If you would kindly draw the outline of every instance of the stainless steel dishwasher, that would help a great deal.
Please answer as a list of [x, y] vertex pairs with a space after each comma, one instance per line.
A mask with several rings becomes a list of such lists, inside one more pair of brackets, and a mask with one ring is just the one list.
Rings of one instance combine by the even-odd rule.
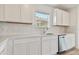
[[75, 36], [72, 34], [61, 34], [63, 35], [58, 35], [58, 53], [62, 53], [63, 52], [71, 49], [75, 47]]

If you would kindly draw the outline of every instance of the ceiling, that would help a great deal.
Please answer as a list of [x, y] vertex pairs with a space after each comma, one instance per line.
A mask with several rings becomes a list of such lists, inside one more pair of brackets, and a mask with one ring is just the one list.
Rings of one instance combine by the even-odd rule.
[[50, 6], [55, 7], [66, 10], [68, 10], [75, 7], [79, 6], [79, 4], [50, 4]]

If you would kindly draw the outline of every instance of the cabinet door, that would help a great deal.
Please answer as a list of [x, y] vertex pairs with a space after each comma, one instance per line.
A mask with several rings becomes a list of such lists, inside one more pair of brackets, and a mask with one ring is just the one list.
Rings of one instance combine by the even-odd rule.
[[30, 55], [40, 55], [41, 53], [41, 42], [40, 38], [36, 37], [34, 38], [28, 38], [31, 39], [30, 44], [29, 42], [30, 51]]
[[13, 44], [14, 44], [12, 39], [11, 38], [9, 39], [8, 37], [7, 49], [7, 53], [8, 55], [12, 55], [13, 53]]
[[51, 52], [51, 42], [50, 44], [51, 40], [44, 38], [42, 40], [42, 54], [44, 55], [52, 53]]
[[0, 21], [4, 21], [4, 5], [2, 4], [0, 4]]
[[56, 54], [58, 51], [58, 38], [54, 38], [52, 39], [51, 37], [51, 54]]
[[41, 50], [40, 46], [41, 48], [40, 42], [40, 38], [38, 37], [34, 37], [30, 38], [26, 38], [24, 39], [25, 38], [21, 39], [16, 40], [18, 39], [14, 40], [14, 53], [13, 51], [14, 55], [18, 54], [16, 55], [38, 55], [42, 52], [40, 52]]
[[32, 12], [33, 14], [32, 10], [32, 6], [27, 4], [25, 5], [21, 5], [21, 18], [22, 22], [27, 23], [32, 23]]
[[[14, 55], [24, 55], [29, 53], [27, 53], [26, 52], [27, 50], [29, 52], [29, 41], [26, 37], [26, 39], [22, 38], [23, 39], [16, 39], [15, 37], [14, 41], [14, 45], [13, 52]], [[26, 48], [27, 46], [27, 49]]]
[[58, 25], [62, 25], [62, 10], [58, 9], [55, 9], [55, 16], [53, 17], [57, 17], [52, 21], [56, 22], [53, 24]]
[[67, 48], [66, 49], [68, 50], [73, 48], [74, 46], [75, 48], [75, 35], [73, 34], [67, 34], [65, 37], [65, 41]]
[[5, 6], [5, 21], [15, 22], [19, 22], [20, 20], [20, 5], [14, 4], [9, 4], [11, 5], [7, 4]]
[[[14, 44], [14, 55], [25, 55], [26, 53], [26, 44], [25, 43], [21, 43], [19, 44]], [[29, 48], [29, 47], [28, 46], [28, 48]]]
[[63, 16], [62, 14], [63, 21], [63, 25], [64, 25], [68, 26], [69, 24], [69, 13], [64, 11], [63, 12]]
[[49, 54], [56, 54], [56, 53], [58, 50], [58, 42], [56, 38], [55, 39], [51, 37], [44, 37], [42, 40], [42, 54], [46, 54], [44, 55]]

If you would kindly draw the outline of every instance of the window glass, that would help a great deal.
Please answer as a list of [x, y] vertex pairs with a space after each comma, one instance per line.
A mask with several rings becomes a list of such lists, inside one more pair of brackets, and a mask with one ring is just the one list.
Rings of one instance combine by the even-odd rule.
[[35, 12], [35, 17], [37, 17], [42, 18], [39, 20], [43, 20], [48, 21], [49, 14], [47, 13], [39, 12]]
[[47, 13], [36, 11], [34, 14], [34, 15], [36, 19], [36, 27], [41, 28], [47, 28], [48, 26], [49, 17], [49, 13]]

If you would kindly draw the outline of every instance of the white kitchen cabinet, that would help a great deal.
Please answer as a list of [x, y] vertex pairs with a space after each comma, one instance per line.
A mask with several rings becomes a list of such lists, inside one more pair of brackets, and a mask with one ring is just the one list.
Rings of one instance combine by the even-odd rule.
[[42, 55], [40, 54], [44, 55], [47, 55], [56, 54], [58, 50], [58, 42], [57, 37], [47, 36], [45, 38], [45, 36], [41, 38], [39, 35], [39, 37], [35, 36], [36, 37], [18, 37], [8, 38], [8, 41], [6, 45], [4, 50], [3, 50], [1, 54], [12, 55]]
[[59, 9], [54, 9], [53, 20], [53, 25], [57, 25], [64, 26], [69, 26], [69, 13], [66, 11]]
[[4, 21], [4, 5], [2, 4], [0, 4], [0, 21]]
[[54, 10], [53, 19], [53, 24], [56, 25], [62, 25], [62, 10], [58, 9], [57, 9]]
[[49, 37], [43, 37], [41, 42], [41, 38], [39, 37], [29, 37], [31, 38], [21, 39], [15, 39], [14, 41], [14, 45], [13, 54], [16, 55], [42, 55], [40, 54], [45, 55], [50, 55], [48, 54], [52, 55], [50, 54], [56, 54], [58, 50], [58, 42], [57, 38]]
[[5, 4], [4, 8], [5, 7], [4, 11], [5, 11], [4, 19], [5, 18], [4, 20], [6, 21], [13, 22], [21, 22], [20, 15], [20, 5], [16, 4]]
[[14, 40], [10, 38], [8, 38], [7, 49], [6, 47], [7, 51], [8, 56], [9, 55], [13, 55], [13, 52]]
[[22, 22], [27, 23], [32, 23], [32, 14], [33, 16], [32, 12], [33, 14], [32, 10], [32, 6], [28, 4], [24, 4], [22, 5], [21, 6], [21, 18]]
[[[22, 43], [20, 42], [23, 40], [18, 40], [15, 38], [8, 38], [7, 49], [6, 47], [7, 51], [7, 55], [12, 55], [16, 54], [14, 55], [19, 54], [20, 55], [21, 54], [25, 54], [25, 52], [24, 48], [26, 48], [25, 43], [20, 44]], [[25, 41], [25, 40], [24, 39], [24, 41]]]
[[63, 20], [63, 25], [64, 25], [68, 26], [69, 24], [69, 13], [64, 11], [62, 11], [63, 13], [63, 18], [62, 16]]
[[67, 50], [71, 49], [75, 47], [75, 35], [71, 33], [72, 34], [66, 34], [65, 37], [65, 43], [67, 43], [66, 46], [67, 44], [66, 48]]
[[14, 22], [27, 23], [32, 23], [33, 10], [33, 6], [28, 4], [21, 4], [23, 5], [17, 4], [4, 4], [6, 5], [1, 4], [0, 7], [0, 21], [3, 21]]
[[40, 38], [41, 37], [33, 37], [31, 38], [19, 39], [15, 39], [14, 42], [14, 47], [13, 54], [16, 55], [16, 54], [19, 55], [26, 55], [24, 54], [29, 55], [39, 55], [41, 52], [41, 48], [40, 50], [41, 46], [40, 41], [41, 43]]
[[40, 55], [41, 53], [41, 43], [40, 38], [33, 38], [33, 40], [36, 39], [35, 41], [30, 42], [29, 46], [30, 44], [30, 55]]
[[[15, 37], [14, 42], [13, 48], [14, 46], [13, 50], [13, 54], [16, 55], [25, 55], [26, 54], [26, 50], [29, 52], [29, 43], [28, 41], [28, 45], [27, 43], [28, 39], [18, 39], [18, 41]], [[28, 46], [28, 48], [26, 49], [27, 45]], [[27, 52], [27, 54], [28, 54], [28, 53]]]
[[[32, 37], [27, 39], [30, 40], [29, 43], [26, 44], [29, 44], [29, 54], [32, 55], [40, 55], [41, 53], [41, 37]], [[27, 46], [26, 48], [28, 48]]]
[[[14, 49], [13, 54], [16, 55], [21, 55], [19, 54], [24, 55], [26, 54], [26, 44], [24, 43], [16, 44], [15, 42], [14, 47]], [[29, 47], [28, 46], [28, 48], [29, 48]]]
[[43, 38], [42, 41], [42, 52], [43, 56], [45, 54], [50, 54], [51, 52], [51, 43], [50, 45], [51, 40], [49, 39]]
[[58, 38], [51, 38], [51, 54], [56, 54], [58, 51]]
[[52, 55], [50, 54], [56, 54], [58, 50], [58, 39], [57, 38], [53, 38], [52, 36], [50, 37], [43, 37], [42, 40], [42, 54], [45, 55], [50, 55], [48, 54]]

